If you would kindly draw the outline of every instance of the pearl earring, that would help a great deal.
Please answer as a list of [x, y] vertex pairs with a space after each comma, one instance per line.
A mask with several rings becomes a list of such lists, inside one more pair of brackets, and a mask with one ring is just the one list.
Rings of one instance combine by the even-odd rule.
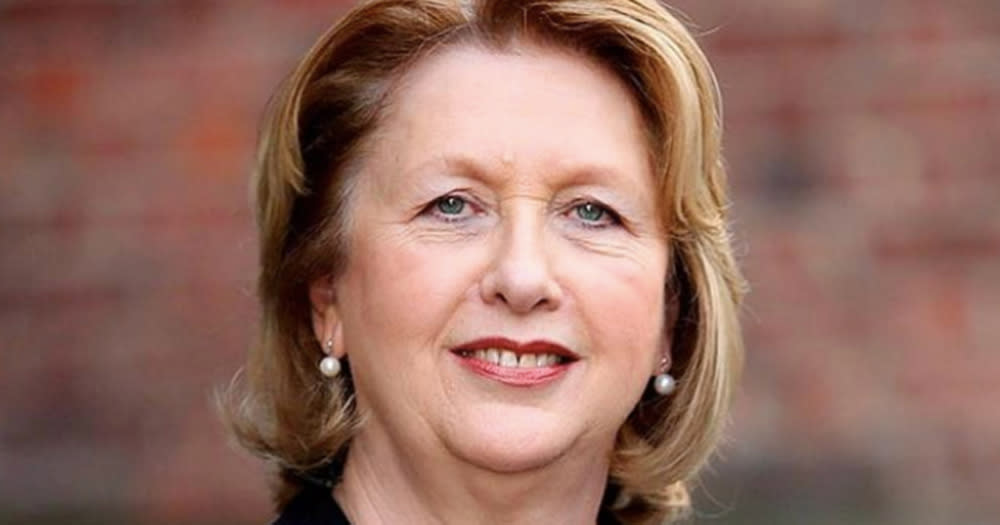
[[332, 352], [333, 341], [332, 339], [328, 339], [325, 344], [327, 356], [320, 361], [319, 366], [321, 373], [325, 376], [331, 378], [337, 376], [341, 370], [341, 364], [339, 359], [329, 354]]
[[670, 395], [676, 388], [676, 381], [669, 373], [663, 373], [656, 376], [653, 381], [653, 387], [656, 392], [662, 396]]

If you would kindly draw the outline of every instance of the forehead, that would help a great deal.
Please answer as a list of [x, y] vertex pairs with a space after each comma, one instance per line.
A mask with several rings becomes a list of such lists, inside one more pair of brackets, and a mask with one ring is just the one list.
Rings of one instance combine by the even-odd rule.
[[390, 157], [398, 164], [409, 165], [424, 160], [429, 156], [469, 157], [501, 167], [511, 167], [531, 162], [555, 169], [571, 164], [607, 167], [634, 172], [649, 173], [649, 162], [641, 113], [629, 88], [612, 72], [596, 61], [577, 53], [556, 47], [522, 44], [502, 51], [490, 50], [476, 45], [452, 45], [420, 60], [402, 76], [392, 94], [385, 114], [374, 138], [372, 152]]

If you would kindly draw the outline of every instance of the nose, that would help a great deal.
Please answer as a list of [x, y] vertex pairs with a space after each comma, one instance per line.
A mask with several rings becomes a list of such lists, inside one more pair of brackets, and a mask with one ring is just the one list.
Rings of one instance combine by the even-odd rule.
[[490, 266], [483, 277], [480, 288], [483, 300], [489, 304], [504, 304], [515, 314], [525, 314], [535, 311], [550, 311], [558, 308], [562, 300], [562, 290], [552, 269], [549, 250], [546, 250], [543, 228], [534, 220], [523, 218], [519, 220], [507, 220], [503, 232], [503, 242], [499, 243]]

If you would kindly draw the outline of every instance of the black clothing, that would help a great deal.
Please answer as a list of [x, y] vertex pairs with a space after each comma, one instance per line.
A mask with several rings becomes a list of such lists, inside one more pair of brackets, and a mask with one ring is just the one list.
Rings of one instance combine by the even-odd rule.
[[272, 525], [350, 525], [349, 521], [333, 497], [330, 488], [316, 485], [306, 485], [285, 507], [279, 517]]

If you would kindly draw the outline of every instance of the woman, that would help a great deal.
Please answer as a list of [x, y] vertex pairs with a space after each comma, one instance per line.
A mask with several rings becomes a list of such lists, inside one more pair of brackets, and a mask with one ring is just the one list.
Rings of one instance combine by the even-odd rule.
[[241, 442], [277, 467], [278, 524], [378, 523], [661, 523], [683, 514], [690, 503], [685, 486], [709, 457], [721, 430], [742, 357], [736, 312], [745, 286], [731, 256], [725, 217], [726, 197], [715, 80], [699, 48], [679, 21], [653, 0], [374, 0], [354, 9], [315, 44], [277, 96], [261, 142], [255, 194], [261, 241], [262, 332], [246, 367], [247, 390], [231, 404], [230, 418]]

